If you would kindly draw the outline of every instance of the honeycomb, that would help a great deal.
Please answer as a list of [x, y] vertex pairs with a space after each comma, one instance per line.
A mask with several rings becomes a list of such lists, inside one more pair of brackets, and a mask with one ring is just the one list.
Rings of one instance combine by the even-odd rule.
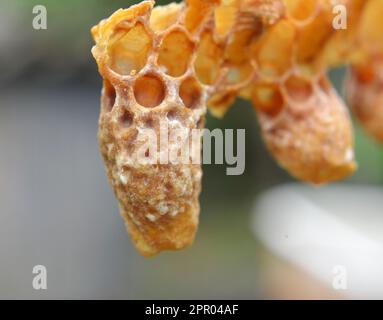
[[[155, 130], [157, 140], [161, 140], [162, 125], [175, 129], [187, 129], [188, 135], [182, 139], [168, 138], [169, 150], [178, 150], [193, 139], [190, 133], [192, 129], [203, 128], [207, 109], [215, 116], [222, 117], [238, 96], [251, 101], [257, 113], [262, 136], [268, 148], [279, 164], [298, 179], [317, 185], [341, 179], [351, 174], [356, 168], [353, 151], [353, 131], [348, 110], [326, 77], [328, 68], [347, 63], [351, 66], [347, 82], [347, 94], [352, 110], [366, 129], [383, 143], [383, 62], [383, 40], [378, 13], [383, 11], [383, 0], [188, 0], [184, 2], [154, 7], [154, 1], [144, 1], [127, 9], [120, 9], [91, 29], [96, 45], [91, 49], [103, 78], [103, 85], [98, 137], [109, 180], [118, 199], [122, 216], [138, 250], [147, 257], [165, 250], [183, 249], [193, 242], [198, 224], [199, 206], [202, 173], [200, 164], [168, 163], [156, 162], [143, 164], [132, 157], [144, 148], [145, 155], [150, 157], [151, 150], [138, 138], [143, 129]], [[348, 9], [348, 29], [334, 29], [334, 6], [341, 4]], [[201, 153], [201, 137], [197, 137], [195, 153]]]

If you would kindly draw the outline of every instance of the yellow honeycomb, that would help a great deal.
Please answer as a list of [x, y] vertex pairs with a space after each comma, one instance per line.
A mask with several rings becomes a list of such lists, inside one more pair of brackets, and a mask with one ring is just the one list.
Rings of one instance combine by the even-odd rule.
[[[347, 82], [349, 102], [356, 115], [368, 131], [383, 142], [383, 37], [379, 13], [383, 11], [382, 0], [189, 0], [184, 2], [154, 7], [154, 1], [144, 1], [127, 9], [120, 9], [91, 30], [96, 43], [92, 51], [104, 80], [99, 125], [99, 140], [109, 179], [119, 200], [120, 210], [138, 250], [145, 255], [153, 255], [164, 250], [180, 249], [192, 243], [198, 224], [199, 206], [198, 197], [200, 192], [202, 174], [200, 164], [139, 164], [131, 156], [144, 145], [137, 137], [141, 129], [149, 128], [158, 133], [163, 123], [172, 128], [190, 129], [203, 127], [206, 110], [219, 117], [223, 116], [238, 96], [251, 100], [257, 114], [263, 138], [270, 151], [280, 165], [297, 178], [313, 184], [321, 184], [347, 177], [355, 170], [352, 127], [348, 110], [327, 79], [326, 74], [328, 68], [346, 63], [352, 65]], [[347, 30], [333, 28], [334, 8], [342, 4], [347, 10]], [[170, 149], [179, 147], [180, 140], [169, 140]], [[195, 153], [201, 152], [200, 140]]]

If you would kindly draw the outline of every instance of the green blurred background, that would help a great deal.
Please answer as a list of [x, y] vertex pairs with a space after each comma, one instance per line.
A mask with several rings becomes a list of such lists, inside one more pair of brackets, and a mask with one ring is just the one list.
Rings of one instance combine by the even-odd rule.
[[[207, 128], [246, 128], [246, 170], [242, 176], [226, 176], [226, 167], [222, 165], [204, 165], [204, 171], [200, 226], [195, 243], [190, 249], [176, 253], [165, 253], [151, 259], [144, 259], [136, 253], [127, 235], [111, 190], [108, 185], [98, 151], [96, 136], [101, 80], [90, 50], [93, 44], [89, 29], [118, 8], [130, 6], [138, 1], [96, 0], [77, 1], [31, 0], [0, 1], [0, 266], [0, 298], [125, 298], [129, 299], [154, 298], [241, 298], [245, 299], [273, 297], [260, 274], [265, 249], [256, 241], [250, 225], [251, 212], [256, 196], [261, 192], [281, 184], [294, 181], [286, 172], [279, 168], [268, 153], [260, 137], [254, 111], [248, 101], [238, 100], [223, 119], [216, 119], [208, 115]], [[369, 137], [355, 123], [356, 141], [356, 155], [360, 170], [346, 182], [377, 185], [383, 184], [383, 149]], [[31, 288], [31, 269], [36, 264], [47, 265], [49, 278], [47, 291], [37, 292]], [[46, 5], [48, 12], [48, 29], [38, 31], [32, 29], [32, 7], [37, 4]], [[331, 70], [331, 80], [341, 93], [345, 69]], [[170, 1], [157, 1], [158, 5]]]

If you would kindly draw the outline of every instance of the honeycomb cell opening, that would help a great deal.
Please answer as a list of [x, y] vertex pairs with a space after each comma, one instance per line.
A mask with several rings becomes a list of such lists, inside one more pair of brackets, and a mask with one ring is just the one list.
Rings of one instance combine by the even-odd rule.
[[278, 114], [282, 109], [284, 105], [284, 99], [282, 94], [280, 90], [277, 86], [270, 84], [260, 84], [255, 87], [252, 94], [252, 101], [255, 107], [268, 114], [274, 116]]
[[176, 30], [167, 35], [162, 42], [159, 53], [158, 60], [158, 64], [164, 68], [167, 74], [174, 77], [178, 77], [182, 75], [187, 71], [193, 51], [194, 47], [193, 43], [189, 40], [185, 33], [179, 30]]
[[150, 19], [150, 28], [155, 31], [160, 31], [165, 30], [169, 27], [175, 24], [179, 18], [181, 9], [183, 8], [182, 4], [176, 3], [172, 3], [162, 6], [158, 6], [153, 9]]
[[142, 106], [148, 108], [153, 108], [161, 104], [165, 97], [165, 86], [162, 80], [157, 77], [158, 76], [152, 75], [144, 75], [136, 80], [134, 87], [134, 93], [136, 101]]
[[104, 80], [104, 87], [106, 99], [107, 99], [105, 107], [106, 111], [108, 111], [108, 112], [112, 110], [115, 104], [116, 98], [116, 91], [112, 84], [108, 81]]
[[308, 80], [305, 79], [298, 76], [293, 75], [286, 80], [284, 84], [284, 87], [288, 95], [291, 99], [295, 101], [302, 102], [308, 100], [313, 94], [313, 90], [312, 83]]
[[115, 32], [110, 41], [111, 43], [108, 48], [109, 62], [110, 68], [115, 72], [121, 75], [130, 75], [139, 72], [145, 65], [151, 49], [152, 47], [152, 41], [151, 37], [147, 32], [143, 24], [142, 23], [138, 23], [128, 30], [117, 26]]
[[190, 109], [195, 109], [199, 107], [200, 105], [202, 93], [202, 89], [198, 83], [194, 78], [187, 78], [181, 85], [179, 91], [180, 96], [185, 106], [186, 107]]

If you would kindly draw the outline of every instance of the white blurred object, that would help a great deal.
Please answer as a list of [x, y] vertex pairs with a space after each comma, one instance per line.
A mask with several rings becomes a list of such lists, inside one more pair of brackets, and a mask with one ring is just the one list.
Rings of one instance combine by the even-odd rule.
[[351, 298], [383, 298], [383, 190], [378, 188], [363, 186], [340, 185], [318, 188], [295, 184], [291, 184], [272, 189], [259, 197], [254, 208], [253, 223], [253, 229], [257, 237], [272, 253], [304, 271], [330, 290], [341, 291], [341, 294]]

